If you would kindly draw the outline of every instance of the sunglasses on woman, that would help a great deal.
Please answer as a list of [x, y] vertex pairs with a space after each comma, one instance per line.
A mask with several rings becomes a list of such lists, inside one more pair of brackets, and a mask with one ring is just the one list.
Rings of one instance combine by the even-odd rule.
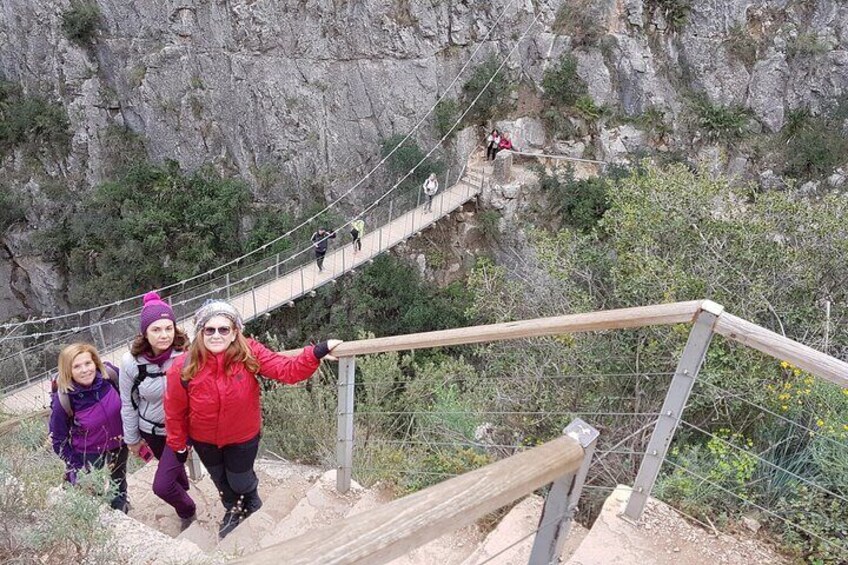
[[223, 337], [228, 336], [233, 329], [229, 326], [215, 327], [205, 326], [203, 329], [204, 336], [210, 337], [214, 335], [216, 332]]

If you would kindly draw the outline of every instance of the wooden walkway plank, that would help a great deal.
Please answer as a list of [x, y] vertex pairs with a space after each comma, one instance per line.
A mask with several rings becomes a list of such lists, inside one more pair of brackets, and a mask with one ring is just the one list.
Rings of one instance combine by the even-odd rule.
[[[443, 218], [477, 196], [481, 187], [484, 173], [482, 168], [471, 164], [456, 184], [439, 192], [433, 199], [432, 212], [426, 212], [424, 203], [371, 230], [366, 225], [366, 232], [362, 238], [362, 252], [354, 253], [347, 229], [338, 233], [336, 240], [330, 240], [330, 248], [325, 258], [323, 272], [319, 272], [311, 249], [306, 255], [311, 259], [285, 273], [287, 264], [273, 265], [267, 270], [280, 272], [280, 276], [271, 281], [230, 297], [229, 301], [240, 311], [244, 320], [248, 321], [287, 304], [312, 292], [318, 288], [335, 280], [354, 269], [360, 267], [386, 251]], [[48, 407], [50, 402], [50, 384], [48, 378], [43, 377], [32, 384], [4, 397], [0, 406], [0, 411], [15, 414], [30, 412]], [[102, 358], [118, 365], [129, 344], [122, 344], [107, 351], [101, 351]], [[178, 324], [193, 338], [194, 332], [193, 319], [189, 316], [178, 320]], [[225, 288], [209, 296], [226, 300], [228, 294]]]

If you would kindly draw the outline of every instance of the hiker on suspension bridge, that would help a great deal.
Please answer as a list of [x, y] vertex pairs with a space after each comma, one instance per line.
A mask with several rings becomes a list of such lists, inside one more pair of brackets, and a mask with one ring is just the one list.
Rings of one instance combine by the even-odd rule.
[[439, 187], [439, 184], [435, 173], [431, 173], [423, 185], [423, 191], [427, 198], [425, 209], [426, 212], [432, 212], [432, 202], [434, 197], [438, 191]]
[[177, 327], [174, 313], [170, 305], [162, 300], [156, 292], [147, 292], [143, 298], [143, 305], [140, 316], [140, 331], [121, 360], [120, 385], [122, 406], [121, 411], [124, 439], [131, 453], [146, 459], [154, 457], [159, 461], [151, 488], [156, 495], [174, 508], [181, 521], [181, 530], [186, 529], [196, 518], [196, 504], [188, 494], [190, 485], [184, 464], [178, 460], [176, 454], [166, 443], [164, 401], [166, 379], [165, 372], [183, 352], [189, 341], [187, 335]]
[[321, 226], [312, 236], [311, 239], [315, 249], [316, 263], [320, 272], [323, 272], [323, 263], [328, 247], [329, 239], [335, 239], [336, 235], [335, 232], [330, 232]]
[[239, 312], [228, 302], [211, 300], [197, 311], [194, 318], [196, 336], [185, 355], [178, 357], [168, 370], [165, 403], [167, 443], [181, 461], [185, 462], [190, 444], [208, 471], [219, 492], [225, 513], [219, 528], [219, 537], [223, 538], [243, 520], [262, 506], [254, 464], [258, 452], [261, 424], [259, 376], [289, 384], [307, 379], [313, 375], [324, 357], [332, 358], [329, 354], [342, 341], [330, 340], [306, 347], [298, 356], [288, 356], [271, 351], [260, 343], [243, 335], [243, 323]]
[[362, 249], [361, 238], [364, 232], [365, 224], [361, 217], [356, 219], [351, 222], [351, 228], [350, 232], [352, 239], [352, 243], [355, 254]]
[[121, 400], [116, 389], [118, 372], [114, 366], [103, 363], [95, 347], [86, 343], [75, 343], [65, 347], [60, 353], [58, 359], [58, 374], [51, 402], [51, 412], [48, 426], [54, 452], [64, 460], [66, 465], [65, 479], [72, 484], [76, 484], [79, 473], [95, 468], [107, 467], [116, 493], [111, 502], [111, 508], [128, 512], [126, 469], [128, 450], [122, 440], [121, 409]]

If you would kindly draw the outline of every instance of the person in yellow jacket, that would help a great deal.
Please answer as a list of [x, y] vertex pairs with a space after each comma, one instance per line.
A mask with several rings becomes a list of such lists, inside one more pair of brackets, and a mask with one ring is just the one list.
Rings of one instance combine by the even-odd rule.
[[361, 218], [357, 218], [351, 222], [351, 228], [350, 232], [352, 239], [354, 253], [361, 251], [362, 247], [361, 238], [364, 232], [364, 228], [365, 224]]

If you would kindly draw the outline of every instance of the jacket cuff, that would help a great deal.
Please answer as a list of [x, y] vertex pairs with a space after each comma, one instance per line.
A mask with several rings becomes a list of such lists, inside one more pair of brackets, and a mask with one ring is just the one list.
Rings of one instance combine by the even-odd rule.
[[321, 360], [324, 357], [329, 353], [328, 341], [322, 341], [315, 345], [313, 349], [313, 353], [317, 359]]

